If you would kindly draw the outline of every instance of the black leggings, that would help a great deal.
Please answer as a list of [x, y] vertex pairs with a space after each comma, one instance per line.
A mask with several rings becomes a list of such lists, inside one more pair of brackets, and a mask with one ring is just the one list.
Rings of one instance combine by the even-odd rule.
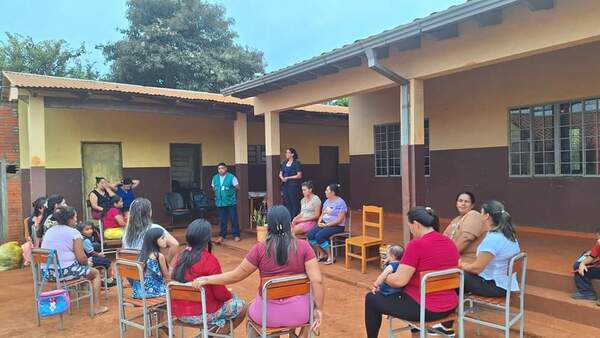
[[464, 275], [464, 286], [465, 292], [474, 294], [479, 296], [488, 297], [502, 297], [506, 296], [506, 290], [497, 286], [493, 280], [487, 280], [477, 275], [466, 272]]
[[[378, 292], [377, 294], [368, 293], [365, 298], [365, 322], [368, 338], [377, 338], [382, 320], [382, 315], [388, 315], [410, 321], [416, 321], [420, 320], [420, 305], [411, 297], [403, 292], [395, 295], [385, 296]], [[454, 312], [453, 310], [442, 312], [432, 312], [425, 309], [425, 317], [427, 321], [438, 320], [443, 318]]]

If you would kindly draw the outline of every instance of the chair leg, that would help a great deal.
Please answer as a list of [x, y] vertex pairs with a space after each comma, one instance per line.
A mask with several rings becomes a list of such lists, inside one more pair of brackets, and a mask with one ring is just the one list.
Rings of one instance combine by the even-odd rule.
[[[90, 311], [90, 317], [94, 317], [95, 316], [94, 307], [94, 300], [93, 287], [92, 282], [88, 280], [87, 282], [88, 286], [89, 295]], [[99, 302], [100, 300], [98, 299], [97, 301]]]
[[388, 320], [387, 333], [388, 338], [394, 338], [392, 323], [392, 317], [390, 316], [388, 316]]
[[522, 338], [524, 337], [524, 315], [525, 315], [523, 310], [522, 308], [521, 313], [522, 315], [520, 319], [519, 337]]
[[59, 325], [60, 330], [63, 330], [64, 328], [64, 317], [62, 313], [60, 316], [60, 327]]
[[366, 265], [367, 261], [366, 252], [366, 248], [367, 247], [363, 246], [361, 248], [361, 271], [364, 275], [366, 272]]
[[104, 287], [105, 299], [108, 299], [108, 291], [109, 293], [108, 286], [108, 271], [107, 269], [103, 269], [104, 277]]
[[348, 269], [349, 269], [350, 263], [350, 258], [351, 258], [348, 253], [349, 253], [351, 249], [350, 245], [346, 242], [345, 245], [345, 268]]

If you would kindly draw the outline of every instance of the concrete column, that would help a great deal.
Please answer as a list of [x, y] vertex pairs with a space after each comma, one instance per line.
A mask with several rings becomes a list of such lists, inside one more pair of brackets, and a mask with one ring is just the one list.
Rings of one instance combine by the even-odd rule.
[[417, 79], [411, 79], [408, 84], [402, 85], [400, 89], [401, 101], [401, 159], [402, 167], [401, 171], [402, 177], [402, 211], [404, 224], [403, 229], [403, 238], [406, 245], [410, 239], [410, 232], [408, 226], [407, 212], [413, 207], [424, 203], [424, 191], [425, 191], [423, 150], [424, 146], [424, 93], [423, 80]]
[[249, 228], [250, 222], [248, 191], [249, 182], [248, 171], [248, 152], [247, 129], [247, 116], [245, 113], [237, 112], [235, 121], [234, 122], [234, 139], [235, 161], [236, 175], [239, 181], [240, 189], [237, 196], [238, 208], [240, 227], [242, 228]]
[[47, 195], [46, 188], [46, 164], [45, 133], [45, 117], [44, 98], [39, 96], [29, 96], [26, 125], [27, 125], [28, 151], [28, 159], [30, 167], [29, 180], [29, 187], [30, 201], [34, 201], [38, 197]]
[[266, 162], [267, 201], [269, 207], [277, 204], [281, 204], [281, 183], [278, 175], [280, 168], [280, 133], [279, 112], [267, 112], [264, 114], [265, 126], [265, 140]]

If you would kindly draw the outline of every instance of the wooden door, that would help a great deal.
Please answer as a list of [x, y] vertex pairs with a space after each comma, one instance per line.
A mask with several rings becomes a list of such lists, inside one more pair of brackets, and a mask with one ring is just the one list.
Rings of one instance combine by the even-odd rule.
[[91, 218], [89, 214], [90, 210], [87, 206], [87, 201], [89, 193], [95, 188], [95, 177], [105, 177], [110, 183], [119, 182], [122, 178], [122, 156], [120, 143], [87, 143], [82, 143], [83, 192], [83, 202], [86, 218]]

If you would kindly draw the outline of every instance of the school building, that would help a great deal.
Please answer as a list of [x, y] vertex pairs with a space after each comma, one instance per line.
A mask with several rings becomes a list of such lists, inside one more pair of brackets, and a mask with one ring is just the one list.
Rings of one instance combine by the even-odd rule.
[[[239, 194], [240, 224], [247, 227], [249, 218], [249, 192], [266, 192], [265, 118], [253, 114], [253, 99], [241, 99], [208, 93], [8, 72], [2, 72], [4, 102], [0, 106], [0, 162], [3, 174], [0, 178], [0, 211], [2, 240], [20, 240], [23, 235], [23, 220], [31, 211], [31, 202], [38, 197], [58, 193], [77, 209], [81, 219], [87, 212], [86, 197], [94, 187], [96, 175], [117, 183], [123, 176], [142, 180], [135, 195], [149, 198], [153, 204], [153, 219], [164, 224], [170, 222], [162, 201], [175, 185], [184, 191], [201, 188], [211, 197], [210, 183], [219, 162], [226, 162], [239, 179], [241, 190]], [[348, 183], [348, 116], [346, 107], [319, 105], [310, 105], [280, 113], [281, 148], [292, 147], [298, 151], [304, 170], [304, 178], [313, 180], [319, 192], [330, 182]]]
[[[357, 208], [364, 204], [382, 205], [388, 212], [404, 212], [414, 205], [430, 205], [444, 218], [456, 216], [455, 195], [462, 190], [474, 191], [478, 200], [496, 199], [504, 202], [518, 225], [587, 232], [599, 224], [594, 212], [600, 203], [600, 25], [600, 2], [595, 0], [478, 0], [465, 3], [366, 38], [258, 78], [224, 89], [223, 94], [241, 98], [254, 97], [254, 112], [265, 119], [267, 167], [277, 167], [284, 135], [277, 130], [284, 111], [340, 97], [350, 97], [349, 142], [351, 206]], [[271, 184], [267, 184], [269, 196], [277, 196], [277, 183], [273, 175]], [[408, 239], [408, 227], [404, 227], [404, 236]]]

